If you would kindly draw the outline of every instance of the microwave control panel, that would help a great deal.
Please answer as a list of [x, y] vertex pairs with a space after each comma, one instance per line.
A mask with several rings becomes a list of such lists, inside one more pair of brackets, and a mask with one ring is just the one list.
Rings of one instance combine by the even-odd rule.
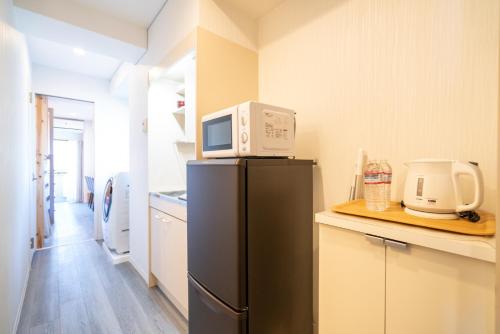
[[240, 155], [250, 155], [250, 141], [249, 130], [251, 121], [250, 116], [250, 110], [242, 106], [239, 106], [238, 109], [239, 125], [238, 123], [239, 141], [239, 151]]

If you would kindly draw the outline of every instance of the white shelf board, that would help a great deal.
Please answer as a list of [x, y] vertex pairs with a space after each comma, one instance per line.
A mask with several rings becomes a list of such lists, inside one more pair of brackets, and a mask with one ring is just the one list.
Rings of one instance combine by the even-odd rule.
[[182, 139], [180, 139], [175, 141], [175, 144], [188, 145], [194, 145], [195, 143], [194, 141], [190, 141]]
[[174, 115], [181, 116], [185, 116], [185, 107], [183, 107], [178, 109], [174, 112], [173, 113]]
[[176, 94], [183, 96], [185, 96], [185, 88], [184, 86], [182, 87], [176, 91]]

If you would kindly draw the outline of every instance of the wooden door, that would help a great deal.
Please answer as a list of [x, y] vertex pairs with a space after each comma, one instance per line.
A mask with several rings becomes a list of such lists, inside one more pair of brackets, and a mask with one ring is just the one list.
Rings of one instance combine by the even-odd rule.
[[54, 197], [55, 187], [54, 159], [54, 131], [53, 127], [54, 115], [54, 111], [52, 108], [48, 108], [48, 143], [47, 162], [46, 171], [49, 172], [44, 175], [46, 175], [45, 186], [47, 190], [47, 183], [48, 185], [48, 193], [45, 199], [47, 203], [48, 217], [50, 224], [54, 224], [54, 213], [55, 211], [54, 204], [55, 195]]
[[[37, 180], [36, 213], [36, 247], [41, 249], [44, 245], [44, 237], [46, 233], [45, 227], [47, 220], [50, 220], [49, 214], [50, 202], [50, 164], [51, 160], [50, 155], [50, 143], [49, 145], [50, 130], [49, 126], [50, 120], [47, 97], [39, 95], [36, 95], [36, 102], [36, 176]], [[46, 196], [49, 196], [48, 201]]]
[[440, 251], [417, 246], [409, 245], [407, 250], [387, 247], [386, 260], [386, 334], [468, 334], [473, 333], [494, 334], [495, 280], [495, 264]]
[[359, 334], [384, 334], [385, 306], [385, 247], [382, 239], [372, 238], [367, 238], [364, 234], [324, 225], [320, 225], [319, 240], [319, 333], [338, 334], [354, 333]]

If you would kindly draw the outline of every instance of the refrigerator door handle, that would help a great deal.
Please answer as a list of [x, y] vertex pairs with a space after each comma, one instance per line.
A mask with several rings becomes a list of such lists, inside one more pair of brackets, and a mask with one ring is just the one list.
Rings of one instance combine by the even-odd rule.
[[202, 286], [194, 279], [189, 275], [188, 276], [189, 282], [202, 302], [213, 311], [217, 313], [222, 313], [225, 315], [237, 320], [241, 320], [246, 319], [247, 315], [245, 311], [239, 313], [231, 308], [227, 306], [216, 298]]

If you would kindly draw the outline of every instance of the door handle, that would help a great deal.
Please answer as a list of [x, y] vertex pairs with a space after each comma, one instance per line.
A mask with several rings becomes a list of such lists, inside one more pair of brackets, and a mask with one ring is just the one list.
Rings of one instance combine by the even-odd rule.
[[396, 241], [398, 240], [385, 239], [384, 244], [385, 242], [385, 245], [390, 247], [399, 249], [403, 250], [408, 248], [408, 244], [406, 242]]
[[200, 300], [204, 304], [214, 312], [224, 315], [236, 320], [243, 320], [247, 318], [247, 308], [237, 311], [232, 309], [219, 300], [215, 297], [202, 286], [197, 282], [188, 274], [188, 280], [189, 284], [194, 290], [194, 291]]
[[365, 237], [371, 242], [380, 244], [384, 244], [384, 238], [375, 235], [369, 234], [365, 234]]

